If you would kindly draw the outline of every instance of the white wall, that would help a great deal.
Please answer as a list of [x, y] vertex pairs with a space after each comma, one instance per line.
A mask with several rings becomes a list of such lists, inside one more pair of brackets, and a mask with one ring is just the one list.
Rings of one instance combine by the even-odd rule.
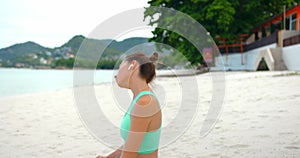
[[247, 62], [246, 67], [247, 70], [255, 70], [254, 67], [256, 58], [259, 52], [262, 50], [270, 48], [276, 48], [277, 44], [275, 43], [273, 44], [272, 44], [265, 46], [255, 49], [249, 51], [245, 53], [245, 57]]
[[[255, 62], [257, 54], [262, 50], [264, 49], [271, 48], [276, 48], [276, 43], [269, 45], [255, 49], [243, 53], [243, 55], [244, 65], [241, 64], [241, 55], [240, 53], [230, 54], [228, 56], [228, 62], [226, 65], [226, 55], [220, 56], [222, 57], [217, 57], [216, 62], [217, 60], [216, 67], [210, 69], [214, 70], [218, 70], [222, 69], [229, 70], [255, 70], [254, 67]], [[286, 65], [288, 70], [300, 71], [300, 44], [296, 44], [298, 45], [287, 46], [289, 47], [283, 47], [283, 53], [282, 51], [283, 57], [283, 59]], [[221, 67], [224, 66], [224, 68]]]
[[[271, 48], [276, 48], [276, 43], [274, 43], [266, 46], [251, 50], [243, 53], [243, 57], [244, 65], [241, 64], [241, 53], [229, 54], [228, 57], [228, 63], [226, 66], [226, 54], [225, 54], [221, 57], [217, 57], [216, 61], [218, 61], [220, 62], [215, 64], [217, 65], [215, 66], [220, 67], [223, 65], [225, 66], [225, 70], [255, 70], [254, 67], [255, 62], [257, 54], [262, 50], [264, 49]], [[218, 68], [212, 68], [212, 70], [216, 69]], [[224, 64], [222, 64], [221, 60], [222, 60]]]
[[283, 48], [283, 59], [289, 71], [290, 70], [295, 70], [299, 71], [300, 69], [300, 44], [296, 44], [298, 45], [294, 45], [286, 47]]
[[296, 30], [281, 30], [283, 39], [285, 39], [299, 35], [300, 35], [300, 32]]

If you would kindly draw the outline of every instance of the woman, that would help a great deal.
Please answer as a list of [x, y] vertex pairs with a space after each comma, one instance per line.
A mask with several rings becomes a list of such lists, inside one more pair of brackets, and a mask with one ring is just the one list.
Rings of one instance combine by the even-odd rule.
[[152, 91], [148, 84], [153, 80], [156, 74], [155, 70], [155, 66], [154, 62], [158, 59], [158, 53], [154, 52], [152, 56], [148, 58], [145, 54], [141, 53], [128, 54], [120, 65], [118, 73], [115, 77], [117, 83], [120, 87], [130, 89], [133, 94], [133, 100], [131, 104], [123, 118], [121, 124], [120, 133], [124, 141], [124, 144], [116, 150], [107, 156], [97, 156], [97, 158], [158, 158], [158, 149], [161, 130], [162, 124], [162, 116], [160, 106], [158, 101], [155, 95]]

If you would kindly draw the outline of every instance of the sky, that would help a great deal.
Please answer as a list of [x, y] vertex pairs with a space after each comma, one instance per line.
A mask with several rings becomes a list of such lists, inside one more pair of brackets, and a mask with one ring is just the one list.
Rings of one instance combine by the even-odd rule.
[[[0, 2], [0, 48], [4, 48], [17, 43], [21, 43], [29, 41], [35, 42], [43, 46], [52, 48], [60, 46], [76, 35], [81, 35], [88, 36], [98, 25], [116, 15], [132, 9], [148, 7], [147, 0], [71, 0], [4, 0]], [[115, 37], [105, 37], [108, 38], [113, 38], [119, 41], [129, 37], [152, 37], [151, 29], [140, 29], [139, 31], [133, 30], [125, 32], [117, 38]], [[139, 15], [135, 15], [143, 18], [143, 13]]]

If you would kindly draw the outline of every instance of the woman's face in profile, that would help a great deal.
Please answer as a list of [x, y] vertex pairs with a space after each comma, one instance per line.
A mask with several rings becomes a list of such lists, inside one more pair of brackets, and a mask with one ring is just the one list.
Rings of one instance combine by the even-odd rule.
[[129, 81], [130, 71], [128, 71], [129, 63], [126, 61], [124, 61], [120, 64], [119, 69], [117, 75], [115, 77], [116, 81], [118, 85], [119, 86], [123, 88], [129, 88]]

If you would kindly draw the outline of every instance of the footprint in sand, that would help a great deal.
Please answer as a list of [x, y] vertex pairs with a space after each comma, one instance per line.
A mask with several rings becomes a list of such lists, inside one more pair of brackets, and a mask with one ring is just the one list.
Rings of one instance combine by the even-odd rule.
[[294, 133], [292, 132], [280, 132], [279, 135], [294, 135]]
[[300, 147], [296, 146], [285, 146], [286, 149], [298, 149], [296, 150], [300, 149]]
[[288, 111], [286, 110], [279, 110], [276, 112], [282, 113], [286, 113]]
[[258, 117], [265, 118], [270, 117], [267, 115], [258, 115]]
[[264, 138], [270, 138], [272, 136], [268, 135], [257, 135], [257, 137]]
[[231, 148], [248, 148], [249, 146], [250, 145], [242, 144], [237, 144], [229, 146]]

